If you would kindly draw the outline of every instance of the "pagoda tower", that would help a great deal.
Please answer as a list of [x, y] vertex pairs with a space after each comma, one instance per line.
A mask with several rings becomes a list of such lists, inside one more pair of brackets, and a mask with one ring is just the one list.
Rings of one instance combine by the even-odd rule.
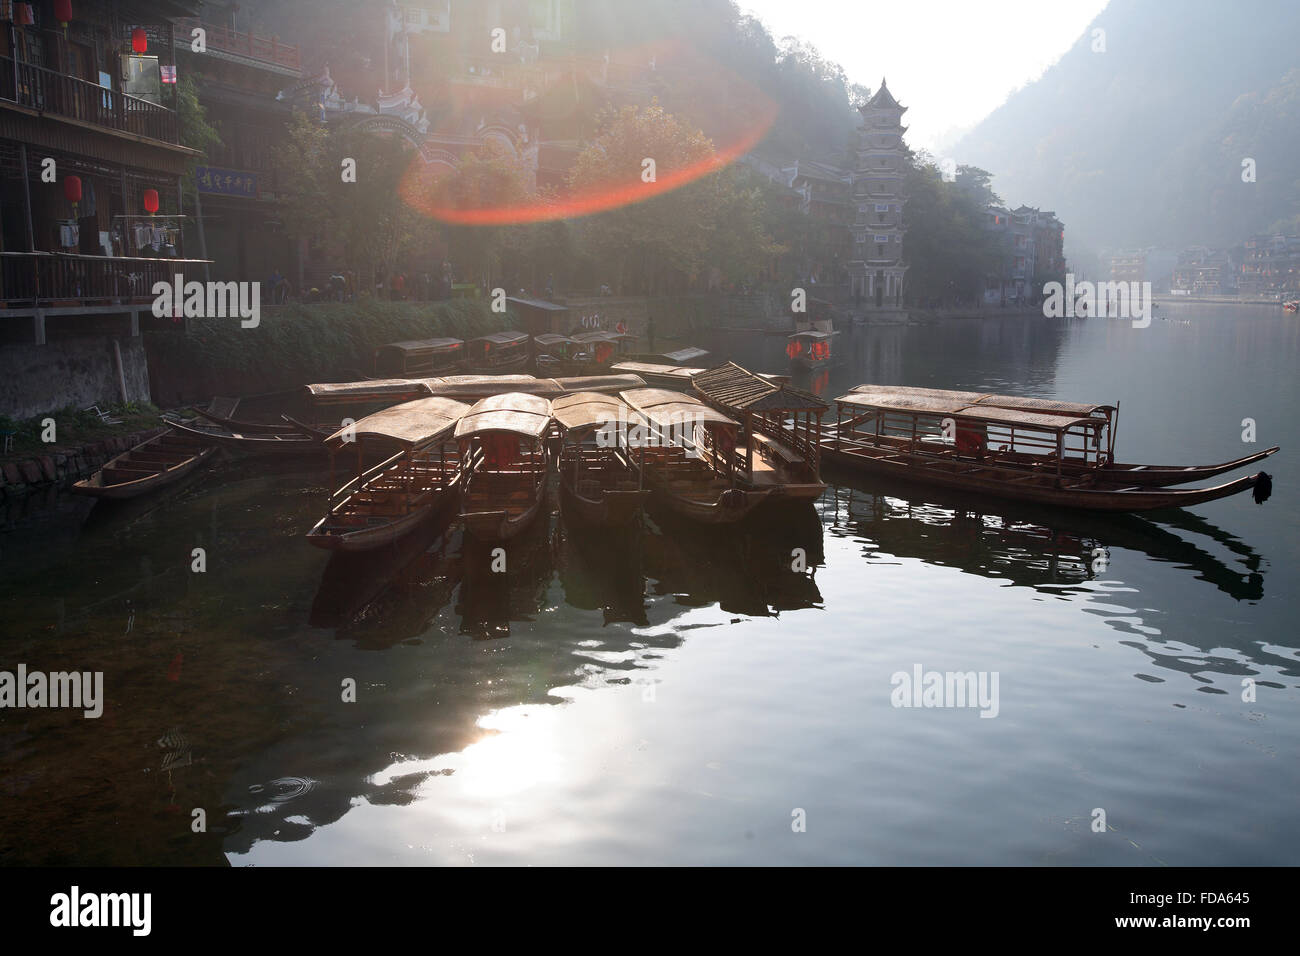
[[869, 100], [858, 108], [863, 119], [852, 182], [852, 194], [856, 212], [851, 228], [854, 242], [849, 267], [851, 293], [855, 302], [869, 307], [896, 308], [901, 305], [903, 282], [907, 267], [903, 262], [903, 206], [905, 202], [904, 177], [908, 159], [902, 139], [906, 129], [901, 122], [905, 108], [892, 96], [883, 78], [881, 86]]

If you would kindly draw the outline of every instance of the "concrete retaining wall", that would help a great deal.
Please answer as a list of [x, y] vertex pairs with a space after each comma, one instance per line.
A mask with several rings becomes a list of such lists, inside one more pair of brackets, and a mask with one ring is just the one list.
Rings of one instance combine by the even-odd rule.
[[[58, 338], [44, 345], [7, 345], [0, 348], [0, 413], [17, 421], [68, 406], [83, 408], [96, 404], [103, 406], [120, 402], [121, 396], [111, 335]], [[128, 401], [149, 402], [150, 394], [145, 352], [139, 336], [115, 338], [120, 348]]]

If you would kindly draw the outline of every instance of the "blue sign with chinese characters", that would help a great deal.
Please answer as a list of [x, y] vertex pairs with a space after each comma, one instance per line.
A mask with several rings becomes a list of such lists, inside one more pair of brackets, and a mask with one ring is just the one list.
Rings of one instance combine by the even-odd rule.
[[199, 166], [195, 171], [197, 189], [200, 193], [257, 199], [259, 194], [256, 174], [245, 171]]

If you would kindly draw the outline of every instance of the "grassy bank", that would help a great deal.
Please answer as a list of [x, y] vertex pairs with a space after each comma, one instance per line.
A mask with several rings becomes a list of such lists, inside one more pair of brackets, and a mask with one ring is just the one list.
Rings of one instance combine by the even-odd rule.
[[[120, 420], [120, 424], [110, 425], [103, 423], [97, 414], [70, 406], [17, 422], [0, 415], [0, 433], [13, 432], [12, 450], [0, 456], [0, 460], [17, 460], [63, 452], [81, 445], [130, 434], [160, 426], [159, 410], [150, 403], [131, 403], [100, 407], [112, 417]], [[48, 443], [41, 438], [46, 432], [45, 421], [48, 417], [55, 421], [54, 442]]]
[[151, 385], [155, 401], [164, 406], [206, 400], [213, 395], [251, 395], [292, 389], [311, 382], [338, 380], [371, 370], [373, 349], [388, 342], [446, 336], [468, 339], [509, 326], [507, 315], [492, 313], [485, 302], [462, 300], [443, 302], [390, 302], [363, 298], [357, 302], [296, 305], [264, 309], [258, 328], [243, 329], [237, 319], [195, 319], [189, 332], [156, 332], [145, 335]]

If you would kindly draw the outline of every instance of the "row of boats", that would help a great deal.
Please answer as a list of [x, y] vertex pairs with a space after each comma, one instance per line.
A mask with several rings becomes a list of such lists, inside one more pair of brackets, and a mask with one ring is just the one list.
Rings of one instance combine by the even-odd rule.
[[[543, 507], [551, 474], [557, 471], [563, 512], [582, 524], [618, 529], [635, 521], [649, 499], [694, 522], [731, 525], [759, 509], [815, 499], [824, 492], [822, 465], [1001, 498], [1096, 511], [1143, 511], [1197, 504], [1253, 489], [1258, 502], [1268, 497], [1272, 480], [1264, 471], [1210, 487], [1180, 488], [1258, 462], [1278, 451], [1277, 446], [1211, 466], [1162, 466], [1117, 462], [1113, 451], [1119, 406], [902, 386], [861, 385], [831, 402], [794, 387], [783, 376], [761, 375], [729, 362], [710, 369], [640, 364], [642, 373], [546, 379], [514, 375], [372, 380], [306, 386], [315, 407], [367, 403], [385, 406], [359, 419], [320, 425], [288, 418], [277, 424], [237, 422], [231, 405], [198, 411], [194, 419], [171, 418], [169, 431], [113, 460], [76, 490], [104, 497], [128, 497], [199, 468], [218, 446], [247, 454], [329, 454], [332, 488], [326, 513], [308, 535], [312, 543], [329, 550], [362, 551], [391, 543], [454, 503], [468, 533], [486, 542], [505, 541], [527, 527]], [[340, 461], [352, 472], [346, 483], [336, 485]]]

